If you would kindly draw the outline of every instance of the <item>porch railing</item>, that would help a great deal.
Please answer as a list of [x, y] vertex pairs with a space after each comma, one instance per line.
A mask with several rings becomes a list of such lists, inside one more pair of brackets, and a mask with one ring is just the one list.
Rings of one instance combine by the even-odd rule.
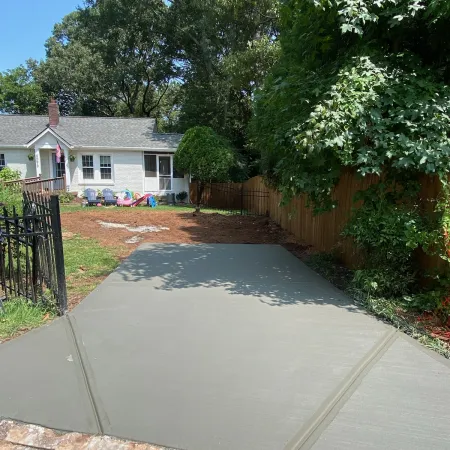
[[64, 192], [66, 191], [66, 181], [65, 176], [61, 177], [57, 177], [43, 180], [39, 177], [28, 178], [19, 180], [10, 181], [4, 183], [5, 185], [21, 187], [20, 188], [23, 192], [46, 193], [48, 194]]

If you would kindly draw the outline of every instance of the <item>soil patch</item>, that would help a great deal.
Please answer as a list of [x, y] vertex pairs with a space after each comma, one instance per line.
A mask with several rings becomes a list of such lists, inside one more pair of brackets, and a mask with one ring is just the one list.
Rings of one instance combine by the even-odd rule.
[[262, 244], [283, 244], [291, 242], [295, 242], [294, 238], [266, 217], [240, 216], [233, 216], [214, 213], [194, 214], [185, 212], [129, 209], [120, 211], [103, 209], [93, 209], [88, 211], [84, 210], [62, 214], [62, 226], [67, 231], [88, 238], [94, 238], [103, 245], [116, 248], [120, 257], [126, 257], [139, 245], [145, 242], [160, 243], [233, 243]]

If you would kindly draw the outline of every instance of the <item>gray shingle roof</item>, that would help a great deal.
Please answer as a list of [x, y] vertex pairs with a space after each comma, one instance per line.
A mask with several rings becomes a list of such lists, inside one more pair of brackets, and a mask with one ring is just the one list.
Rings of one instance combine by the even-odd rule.
[[[79, 147], [105, 147], [118, 148], [129, 147], [147, 149], [171, 149], [177, 147], [182, 137], [180, 134], [159, 134], [154, 132], [155, 126], [155, 120], [146, 118], [112, 118], [90, 117], [61, 117], [59, 124], [54, 130], [59, 136], [72, 146]], [[9, 145], [26, 145], [48, 127], [48, 117], [33, 115], [28, 116], [16, 115], [0, 115], [0, 145], [4, 146]]]

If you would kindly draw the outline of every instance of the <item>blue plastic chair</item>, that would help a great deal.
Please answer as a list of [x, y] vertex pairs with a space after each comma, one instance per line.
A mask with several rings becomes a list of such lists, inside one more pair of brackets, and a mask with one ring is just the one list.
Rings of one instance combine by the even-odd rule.
[[98, 203], [97, 196], [97, 192], [93, 189], [90, 188], [85, 190], [85, 194], [87, 198], [88, 204], [88, 206], [96, 206]]
[[105, 189], [101, 192], [103, 192], [104, 200], [105, 205], [107, 206], [111, 205], [116, 206], [117, 204], [117, 199], [115, 198], [114, 197], [113, 191], [110, 189]]

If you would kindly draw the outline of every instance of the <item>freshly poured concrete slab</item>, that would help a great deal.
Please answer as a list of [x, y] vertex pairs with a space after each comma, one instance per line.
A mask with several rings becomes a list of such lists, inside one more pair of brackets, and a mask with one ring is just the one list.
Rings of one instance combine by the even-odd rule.
[[[310, 269], [289, 252], [280, 246], [272, 245], [222, 245], [144, 244], [127, 259], [121, 265], [95, 292], [95, 302], [85, 301], [77, 307], [76, 311], [85, 311], [106, 306], [111, 302], [118, 300], [122, 303], [135, 300], [140, 302], [147, 298], [155, 299], [163, 291], [171, 292], [193, 288], [217, 288], [229, 294], [263, 298], [265, 302], [277, 306], [289, 306], [297, 303], [330, 304], [356, 312], [358, 310], [351, 300], [322, 277]], [[307, 297], [311, 292], [304, 292], [308, 284], [304, 283], [310, 283], [313, 287], [312, 297]], [[122, 292], [110, 298], [112, 291]], [[137, 289], [141, 290], [139, 295], [135, 295]], [[125, 290], [128, 295], [123, 296]]]
[[315, 450], [339, 450], [358, 449], [383, 450], [387, 449], [428, 450], [446, 450], [450, 448], [449, 426], [450, 422], [450, 367], [447, 360], [438, 356], [432, 356], [415, 344], [400, 337], [389, 349], [363, 380], [361, 384], [328, 427], [322, 434], [313, 448]]
[[75, 329], [82, 340], [97, 398], [101, 399], [109, 419], [104, 432], [118, 436], [186, 449], [201, 450], [230, 449], [282, 449], [334, 389], [386, 333], [387, 328], [377, 321], [358, 312], [348, 299], [285, 250], [278, 246], [222, 245], [180, 246], [143, 246], [131, 257], [72, 313]]
[[[300, 261], [282, 247], [277, 245], [255, 245], [211, 244], [194, 245], [182, 244], [144, 244], [137, 249], [119, 268], [111, 277], [110, 281], [130, 281], [134, 282], [159, 279], [164, 282], [165, 288], [170, 289], [200, 286], [206, 281], [209, 285], [216, 283], [272, 283], [314, 281], [322, 278], [316, 273], [305, 266], [304, 270], [298, 271]], [[151, 260], [149, 265], [149, 256]]]
[[75, 348], [66, 319], [57, 319], [50, 324], [9, 342], [0, 345], [0, 417], [15, 419], [25, 422], [39, 424], [50, 428], [91, 433], [100, 433], [96, 421]]

